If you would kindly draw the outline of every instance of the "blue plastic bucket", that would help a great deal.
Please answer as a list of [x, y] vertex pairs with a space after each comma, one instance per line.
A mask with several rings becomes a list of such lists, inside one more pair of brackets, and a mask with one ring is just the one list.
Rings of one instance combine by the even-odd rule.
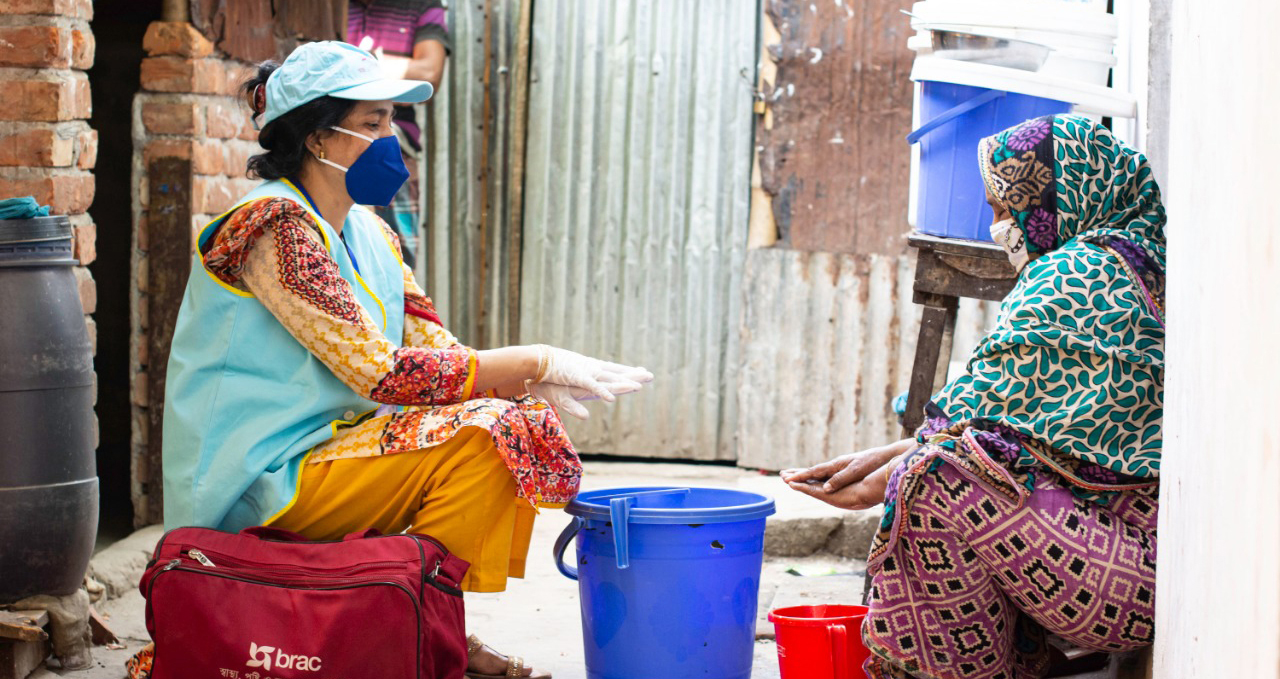
[[[703, 488], [638, 487], [597, 490], [580, 494], [565, 510], [575, 518], [555, 542], [555, 559], [562, 574], [579, 581], [587, 676], [591, 679], [750, 679], [766, 517], [774, 513], [773, 499], [744, 491]], [[564, 553], [576, 534], [576, 567], [564, 564]]]
[[917, 229], [927, 234], [991, 242], [989, 227], [994, 215], [985, 200], [985, 191], [978, 166], [977, 147], [980, 140], [1031, 118], [1071, 111], [1072, 104], [1066, 102], [1003, 91], [921, 79], [920, 119], [926, 121], [907, 137], [908, 143], [920, 143], [916, 225]]

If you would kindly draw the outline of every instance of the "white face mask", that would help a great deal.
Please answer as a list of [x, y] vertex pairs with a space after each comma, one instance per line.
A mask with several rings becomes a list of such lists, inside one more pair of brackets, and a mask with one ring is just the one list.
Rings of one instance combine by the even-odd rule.
[[990, 231], [993, 241], [1002, 246], [1016, 271], [1020, 272], [1029, 262], [1029, 254], [1023, 232], [1014, 219], [1008, 218], [991, 224]]

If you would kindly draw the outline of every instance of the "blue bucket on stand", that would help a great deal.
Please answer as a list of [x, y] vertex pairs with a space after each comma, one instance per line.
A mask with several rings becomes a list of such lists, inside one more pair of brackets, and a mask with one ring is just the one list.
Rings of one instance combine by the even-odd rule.
[[[559, 571], [579, 582], [587, 676], [593, 679], [750, 679], [766, 517], [774, 513], [774, 500], [764, 495], [734, 490], [702, 488], [638, 487], [585, 491], [565, 508], [574, 518], [556, 541], [554, 552]], [[564, 563], [564, 553], [576, 534], [576, 568]]]
[[1073, 106], [1067, 102], [1004, 91], [921, 79], [920, 118], [926, 122], [907, 136], [908, 143], [921, 145], [919, 166], [916, 228], [922, 232], [934, 235], [991, 242], [989, 228], [994, 216], [985, 199], [985, 190], [979, 170], [977, 148], [981, 139], [1033, 118], [1069, 112]]

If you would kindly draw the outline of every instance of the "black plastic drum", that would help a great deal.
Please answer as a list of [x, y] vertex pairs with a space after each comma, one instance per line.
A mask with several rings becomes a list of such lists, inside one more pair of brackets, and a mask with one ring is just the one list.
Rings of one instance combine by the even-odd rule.
[[94, 546], [98, 517], [98, 484], [95, 461], [94, 379], [92, 353], [73, 269], [70, 222], [66, 217], [45, 217], [21, 220], [0, 220], [0, 605], [34, 594], [67, 594], [81, 584]]

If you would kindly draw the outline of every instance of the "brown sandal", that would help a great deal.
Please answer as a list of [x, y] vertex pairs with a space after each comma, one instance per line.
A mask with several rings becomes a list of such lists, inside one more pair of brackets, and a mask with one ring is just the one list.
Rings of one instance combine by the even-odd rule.
[[[548, 673], [535, 673], [527, 676], [523, 674], [525, 663], [524, 659], [518, 656], [505, 656], [507, 660], [506, 671], [501, 675], [482, 674], [470, 671], [465, 672], [466, 679], [551, 679], [552, 675]], [[474, 635], [469, 635], [467, 639], [468, 661], [487, 646]], [[494, 651], [496, 655], [503, 655]]]

